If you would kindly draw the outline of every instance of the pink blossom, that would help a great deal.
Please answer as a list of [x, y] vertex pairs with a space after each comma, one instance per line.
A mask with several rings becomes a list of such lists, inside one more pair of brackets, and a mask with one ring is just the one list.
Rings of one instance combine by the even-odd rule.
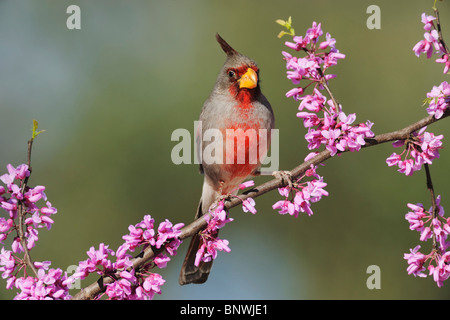
[[424, 28], [426, 31], [430, 31], [432, 27], [433, 29], [434, 27], [433, 21], [436, 19], [435, 17], [430, 15], [428, 16], [427, 17], [426, 13], [422, 13], [421, 18], [422, 23], [424, 23]]
[[5, 218], [1, 217], [0, 218], [0, 233], [6, 233], [11, 228], [13, 224], [13, 220], [11, 219], [6, 220]]
[[2, 272], [2, 279], [6, 279], [11, 276], [14, 272], [16, 267], [14, 256], [13, 256], [11, 251], [7, 250], [5, 250], [3, 246], [1, 249], [0, 256], [0, 272]]
[[317, 117], [317, 115], [316, 113], [304, 112], [299, 112], [296, 117], [303, 118], [305, 128], [309, 128], [312, 127], [317, 126], [321, 123], [321, 119]]
[[[274, 210], [278, 210], [278, 213], [283, 215], [288, 213], [290, 215], [296, 217], [302, 212], [310, 215], [314, 214], [311, 208], [311, 204], [320, 201], [323, 196], [328, 196], [328, 192], [324, 189], [327, 184], [323, 182], [323, 178], [317, 175], [315, 166], [311, 165], [311, 167], [306, 174], [293, 183], [293, 186], [288, 186], [278, 189], [279, 192], [285, 199], [277, 201], [272, 207]], [[317, 178], [303, 183], [298, 183], [305, 177], [313, 177]], [[288, 199], [291, 194], [293, 195], [293, 200]]]
[[141, 292], [146, 295], [149, 299], [153, 299], [154, 295], [157, 294], [161, 294], [161, 288], [160, 288], [165, 282], [161, 275], [154, 273], [150, 273], [144, 280], [142, 287], [143, 291]]
[[22, 180], [30, 175], [30, 173], [28, 169], [28, 165], [24, 164], [19, 165], [16, 169], [10, 164], [8, 164], [7, 167], [8, 173], [1, 176], [0, 175], [0, 180], [7, 185], [8, 189], [12, 185], [15, 179]]
[[211, 214], [207, 215], [204, 215], [204, 219], [208, 222], [207, 228], [203, 231], [208, 234], [212, 234], [216, 233], [218, 229], [222, 228], [225, 224], [230, 222], [234, 220], [233, 219], [228, 217], [226, 212], [224, 209], [224, 202], [220, 201], [215, 209], [213, 210], [210, 209], [209, 213]]
[[118, 300], [124, 300], [130, 297], [131, 296], [133, 291], [132, 284], [130, 281], [124, 278], [120, 278], [122, 279], [117, 280], [112, 283], [106, 285], [107, 287], [105, 292], [109, 299]]
[[41, 269], [48, 270], [51, 264], [51, 262], [49, 261], [45, 261], [41, 262], [37, 261], [33, 263], [35, 264], [34, 265], [37, 269]]
[[410, 223], [410, 230], [412, 230], [423, 231], [424, 227], [424, 223], [423, 219], [428, 217], [430, 216], [426, 213], [424, 208], [422, 204], [416, 204], [416, 205], [408, 203], [408, 207], [413, 210], [409, 212], [405, 215], [405, 219]]
[[38, 201], [42, 198], [47, 201], [47, 197], [45, 193], [44, 194], [45, 187], [43, 186], [37, 186], [33, 188], [30, 188], [24, 195], [26, 200], [27, 200], [32, 203], [34, 203]]
[[194, 264], [198, 266], [201, 261], [207, 262], [212, 260], [216, 258], [217, 254], [217, 250], [222, 251], [230, 252], [231, 250], [228, 246], [229, 241], [220, 239], [217, 236], [218, 230], [226, 224], [234, 220], [228, 217], [226, 212], [224, 208], [224, 203], [222, 199], [212, 211], [210, 208], [209, 214], [204, 215], [205, 219], [208, 223], [207, 227], [199, 233], [200, 241], [201, 239], [202, 244], [198, 250], [196, 255], [196, 259]]
[[254, 214], [258, 211], [255, 208], [255, 200], [250, 197], [243, 201], [242, 206], [244, 212], [252, 212], [250, 213]]
[[19, 237], [15, 237], [11, 246], [13, 252], [16, 253], [24, 252], [24, 249], [20, 240]]
[[426, 53], [427, 58], [431, 58], [434, 53], [442, 56], [435, 60], [438, 63], [444, 63], [444, 74], [448, 73], [450, 67], [449, 54], [442, 44], [439, 38], [439, 34], [437, 28], [434, 24], [434, 21], [436, 18], [430, 15], [428, 17], [424, 12], [421, 17], [421, 20], [424, 25], [424, 30], [426, 31], [424, 35], [424, 39], [418, 42], [413, 48], [415, 55], [419, 57], [421, 53]]
[[443, 283], [450, 275], [450, 269], [448, 265], [450, 261], [450, 251], [447, 251], [450, 246], [450, 242], [447, 242], [447, 238], [450, 233], [450, 228], [448, 224], [450, 220], [444, 217], [444, 210], [441, 204], [441, 196], [436, 196], [436, 217], [433, 213], [433, 206], [429, 210], [425, 210], [423, 205], [419, 203], [415, 204], [408, 203], [408, 208], [412, 210], [405, 215], [405, 219], [408, 221], [410, 230], [415, 230], [420, 232], [420, 241], [426, 241], [432, 238], [437, 245], [433, 245], [431, 252], [427, 256], [419, 252], [420, 247], [419, 245], [408, 253], [403, 256], [408, 262], [408, 266], [407, 270], [409, 274], [417, 275], [423, 278], [427, 276], [423, 271], [427, 269], [439, 287], [443, 285]]
[[306, 33], [306, 37], [310, 39], [313, 42], [317, 42], [319, 37], [323, 34], [323, 31], [321, 29], [321, 23], [317, 24], [315, 21], [312, 23], [312, 27], [307, 30]]
[[161, 269], [166, 267], [168, 262], [170, 261], [170, 259], [167, 255], [163, 254], [159, 254], [154, 258], [153, 262]]
[[345, 54], [340, 53], [339, 50], [335, 49], [334, 49], [324, 56], [323, 64], [324, 70], [325, 70], [332, 66], [337, 65], [339, 59], [345, 59]]
[[29, 177], [30, 173], [28, 166], [29, 165], [24, 164], [20, 164], [15, 170], [15, 179], [23, 180], [24, 179], [27, 177]]
[[431, 238], [432, 232], [430, 227], [425, 227], [421, 233], [420, 238], [421, 241], [425, 241]]
[[17, 300], [53, 300], [70, 299], [69, 288], [66, 284], [67, 276], [60, 268], [55, 269], [51, 268], [46, 273], [44, 269], [38, 269], [38, 278], [30, 277], [32, 276], [16, 278], [13, 285], [20, 291], [14, 299]]
[[196, 259], [194, 263], [198, 268], [201, 261], [205, 262], [209, 262], [217, 257], [217, 252], [220, 251], [230, 252], [231, 250], [228, 245], [229, 244], [228, 240], [222, 239], [215, 237], [211, 238], [203, 239], [203, 244], [197, 252]]
[[155, 244], [156, 248], [159, 248], [169, 240], [175, 238], [176, 238], [180, 235], [181, 231], [179, 230], [185, 225], [181, 223], [174, 225], [167, 219], [165, 221], [160, 223], [158, 230], [157, 240]]
[[442, 56], [442, 57], [435, 60], [435, 62], [439, 63], [443, 63], [444, 64], [444, 68], [443, 73], [446, 74], [447, 74], [450, 68], [450, 63], [449, 54], [447, 53]]
[[301, 111], [305, 108], [308, 110], [316, 113], [322, 110], [324, 107], [326, 100], [325, 96], [322, 95], [319, 90], [315, 89], [312, 95], [307, 95], [299, 99], [302, 101], [299, 106], [299, 110]]
[[15, 171], [14, 167], [10, 164], [8, 164], [7, 167], [8, 173], [1, 176], [0, 175], [0, 180], [9, 187], [12, 183], [13, 184], [15, 177]]
[[53, 205], [48, 201], [46, 203], [47, 207], [42, 207], [40, 210], [43, 215], [49, 216], [57, 213], [57, 209], [51, 206]]
[[129, 233], [128, 235], [124, 235], [122, 238], [129, 247], [129, 250], [134, 251], [135, 248], [142, 245], [155, 245], [156, 243], [154, 225], [154, 219], [149, 215], [145, 215], [142, 221], [135, 225], [131, 225], [128, 227]]
[[425, 266], [424, 268], [424, 263], [427, 257], [423, 254], [419, 252], [420, 248], [418, 244], [414, 249], [410, 249], [410, 253], [408, 254], [404, 254], [404, 259], [408, 261], [408, 266], [407, 271], [409, 275], [413, 274], [414, 276], [425, 277], [427, 276], [422, 272], [426, 270]]
[[440, 119], [449, 106], [450, 104], [450, 86], [448, 82], [444, 81], [438, 86], [434, 86], [431, 91], [427, 93], [427, 97], [429, 100], [429, 105], [427, 109], [428, 114], [433, 115], [436, 119]]
[[17, 199], [11, 198], [13, 199], [9, 199], [6, 201], [1, 202], [0, 207], [7, 211], [9, 214], [10, 218], [14, 219], [17, 215], [17, 208], [18, 210], [17, 203], [18, 203]]
[[286, 186], [287, 187], [278, 188], [278, 190], [281, 196], [282, 195], [284, 197], [288, 197], [290, 193], [290, 187]]
[[294, 43], [290, 42], [285, 42], [285, 45], [290, 48], [295, 50], [298, 51], [304, 48], [306, 48], [310, 41], [310, 37], [294, 36], [293, 39]]
[[165, 247], [166, 251], [172, 256], [173, 256], [177, 254], [177, 250], [182, 242], [180, 239], [176, 238], [175, 238], [165, 245]]
[[443, 286], [443, 282], [446, 280], [450, 277], [450, 270], [449, 266], [450, 258], [450, 252], [445, 252], [444, 254], [435, 258], [437, 261], [436, 265], [431, 264], [428, 266], [429, 274], [433, 276], [433, 280], [437, 283], [438, 287], [442, 287]]
[[286, 97], [293, 97], [294, 99], [295, 100], [299, 100], [304, 91], [303, 88], [299, 87], [289, 90], [286, 94], [285, 93]]
[[288, 213], [291, 215], [298, 215], [298, 210], [296, 210], [294, 203], [288, 200], [281, 200], [277, 202], [271, 207], [275, 210], [278, 210], [278, 213], [283, 215], [287, 213]]
[[433, 30], [430, 32], [425, 32], [424, 35], [424, 39], [418, 42], [413, 48], [413, 50], [416, 56], [419, 57], [421, 53], [425, 53], [428, 59], [432, 56], [434, 52], [433, 49], [437, 52], [439, 52], [443, 51], [442, 48], [441, 44], [439, 42], [439, 38], [437, 30]]
[[391, 156], [389, 156], [386, 160], [386, 164], [387, 162], [388, 166], [394, 166], [398, 164], [401, 160], [401, 156], [395, 153], [392, 153]]
[[[386, 163], [390, 166], [398, 166], [398, 172], [403, 173], [408, 176], [410, 176], [416, 171], [420, 170], [425, 162], [426, 163], [431, 164], [434, 159], [439, 158], [439, 150], [442, 149], [442, 143], [443, 135], [436, 136], [432, 133], [425, 131], [426, 127], [425, 127], [411, 135], [415, 138], [407, 143], [406, 148], [399, 156], [396, 152], [392, 154], [387, 158]], [[399, 147], [404, 145], [404, 142], [400, 143], [397, 141], [393, 143], [393, 147]]]
[[255, 184], [253, 180], [248, 180], [250, 181], [247, 181], [239, 185], [239, 189], [242, 190], [247, 188], [250, 187], [254, 186]]
[[[293, 36], [294, 43], [289, 42], [285, 43], [289, 48], [305, 51], [305, 56], [297, 57], [283, 51], [282, 54], [286, 62], [286, 76], [296, 86], [287, 92], [286, 96], [300, 102], [298, 109], [297, 117], [303, 119], [303, 125], [309, 130], [305, 135], [310, 150], [318, 149], [323, 144], [333, 156], [339, 152], [350, 151], [359, 151], [366, 142], [366, 139], [375, 136], [371, 129], [373, 123], [369, 121], [356, 125], [352, 124], [356, 118], [355, 114], [345, 115], [342, 111], [342, 106], [335, 106], [335, 100], [326, 98], [321, 91], [325, 89], [325, 84], [336, 75], [326, 73], [328, 68], [337, 64], [338, 60], [345, 58], [345, 54], [339, 52], [336, 46], [336, 40], [327, 32], [325, 41], [319, 42], [319, 38], [323, 35], [320, 23], [313, 22], [312, 27], [307, 30], [305, 36]], [[305, 89], [312, 85], [312, 93], [305, 95]], [[323, 112], [323, 116], [317, 113]]]
[[333, 38], [331, 38], [331, 36], [327, 31], [326, 36], [326, 41], [321, 42], [319, 45], [319, 49], [323, 50], [327, 48], [328, 47], [332, 48], [330, 49], [335, 49], [336, 40]]

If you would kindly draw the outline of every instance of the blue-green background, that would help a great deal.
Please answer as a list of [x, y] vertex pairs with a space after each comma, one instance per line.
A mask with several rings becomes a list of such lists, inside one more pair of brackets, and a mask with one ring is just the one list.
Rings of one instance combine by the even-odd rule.
[[[296, 115], [297, 104], [283, 95], [293, 86], [286, 78], [281, 53], [287, 38], [277, 39], [280, 28], [274, 21], [292, 16], [294, 27], [300, 36], [316, 20], [337, 40], [337, 48], [348, 56], [329, 71], [339, 75], [329, 85], [347, 113], [356, 113], [358, 122], [373, 121], [375, 134], [396, 130], [427, 116], [422, 102], [432, 87], [449, 78], [442, 74], [443, 65], [414, 55], [412, 48], [423, 36], [421, 12], [432, 13], [433, 1], [255, 1], [180, 0], [156, 1], [55, 1], [8, 0], [0, 2], [0, 166], [3, 173], [8, 162], [17, 165], [26, 161], [26, 144], [31, 134], [32, 119], [37, 119], [41, 129], [47, 130], [35, 140], [32, 158], [33, 173], [29, 185], [45, 185], [48, 198], [58, 210], [53, 229], [40, 231], [40, 239], [32, 254], [35, 260], [52, 260], [52, 266], [64, 269], [85, 259], [88, 248], [103, 242], [116, 249], [130, 224], [135, 224], [146, 214], [151, 214], [158, 223], [167, 218], [173, 222], [189, 223], [193, 217], [201, 191], [202, 179], [195, 165], [174, 165], [171, 161], [171, 132], [180, 127], [193, 132], [193, 125], [224, 61], [224, 56], [213, 36], [218, 31], [233, 47], [257, 61], [261, 71], [263, 91], [273, 105], [280, 134], [280, 169], [292, 169], [308, 154], [303, 137], [306, 132]], [[419, 233], [409, 231], [405, 216], [408, 202], [430, 204], [423, 170], [408, 178], [386, 165], [385, 160], [394, 150], [389, 143], [331, 159], [318, 172], [324, 176], [330, 195], [313, 206], [314, 216], [279, 216], [270, 206], [281, 198], [276, 191], [257, 199], [258, 214], [243, 213], [239, 207], [232, 210], [233, 221], [220, 234], [230, 241], [231, 253], [220, 253], [207, 284], [180, 287], [176, 281], [188, 242], [180, 248], [180, 252], [161, 273], [166, 280], [160, 299], [447, 299], [450, 283], [439, 289], [431, 278], [422, 279], [407, 275], [403, 254], [419, 243]], [[442, 195], [444, 208], [449, 206], [449, 151], [446, 147], [431, 168], [436, 193]], [[373, 3], [381, 7], [381, 30], [368, 30], [366, 8]], [[66, 9], [72, 3], [81, 7], [81, 30], [68, 30]], [[366, 285], [369, 265], [378, 265], [381, 271], [381, 290], [369, 290]], [[444, 37], [450, 42], [450, 5], [446, 2], [439, 3]], [[445, 119], [428, 128], [433, 132], [445, 135], [445, 145], [450, 129]], [[15, 294], [1, 286], [0, 298], [9, 299]], [[425, 242], [423, 252], [428, 253], [431, 244]], [[260, 184], [269, 178], [260, 177], [255, 181]]]

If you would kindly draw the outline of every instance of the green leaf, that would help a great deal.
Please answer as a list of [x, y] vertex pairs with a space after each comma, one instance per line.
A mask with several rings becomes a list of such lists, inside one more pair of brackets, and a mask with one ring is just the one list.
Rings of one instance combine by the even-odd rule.
[[43, 130], [37, 131], [38, 127], [38, 121], [34, 119], [33, 120], [33, 124], [32, 139], [33, 139], [38, 135], [43, 132], [45, 132], [45, 130]]
[[275, 22], [278, 24], [279, 24], [287, 29], [287, 32], [283, 30], [278, 34], [278, 38], [280, 38], [284, 36], [285, 35], [289, 35], [294, 36], [295, 34], [295, 32], [293, 28], [292, 27], [292, 19], [290, 16], [287, 21], [281, 19], [277, 19]]

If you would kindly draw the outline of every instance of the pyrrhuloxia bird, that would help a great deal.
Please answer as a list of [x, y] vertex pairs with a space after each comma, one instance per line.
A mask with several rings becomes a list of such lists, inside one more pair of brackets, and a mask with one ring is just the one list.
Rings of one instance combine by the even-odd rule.
[[[270, 104], [261, 91], [259, 84], [259, 69], [253, 60], [239, 53], [216, 33], [216, 39], [226, 54], [227, 58], [220, 72], [212, 92], [204, 104], [200, 115], [201, 131], [197, 133], [197, 143], [203, 140], [199, 137], [208, 129], [217, 129], [222, 133], [223, 141], [204, 141], [197, 147], [202, 153], [206, 146], [216, 146], [219, 150], [223, 145], [223, 160], [218, 163], [209, 163], [203, 158], [199, 169], [204, 175], [203, 190], [195, 218], [207, 214], [210, 207], [221, 195], [226, 195], [234, 190], [250, 175], [258, 175], [262, 159], [270, 145], [270, 132], [274, 127], [274, 116]], [[181, 285], [192, 283], [203, 283], [207, 280], [213, 262], [201, 262], [198, 268], [194, 264], [196, 254], [201, 244], [201, 238], [196, 234], [192, 239], [178, 280]], [[234, 161], [230, 163], [225, 156], [227, 129], [243, 129], [235, 132], [234, 141]], [[258, 139], [241, 139], [248, 129], [254, 129]], [[256, 142], [256, 150], [263, 150], [262, 154], [258, 154], [256, 161], [252, 160], [250, 152]], [[237, 157], [238, 153], [244, 147], [245, 162], [239, 161]], [[260, 145], [260, 141], [268, 146]], [[265, 138], [259, 135], [266, 134]]]

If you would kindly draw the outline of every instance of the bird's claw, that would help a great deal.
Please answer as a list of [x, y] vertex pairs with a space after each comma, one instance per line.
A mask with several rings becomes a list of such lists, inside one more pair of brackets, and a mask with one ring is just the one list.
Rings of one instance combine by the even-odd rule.
[[292, 187], [292, 176], [290, 171], [274, 171], [271, 175], [280, 180], [284, 183], [286, 183], [290, 186], [288, 187]]

